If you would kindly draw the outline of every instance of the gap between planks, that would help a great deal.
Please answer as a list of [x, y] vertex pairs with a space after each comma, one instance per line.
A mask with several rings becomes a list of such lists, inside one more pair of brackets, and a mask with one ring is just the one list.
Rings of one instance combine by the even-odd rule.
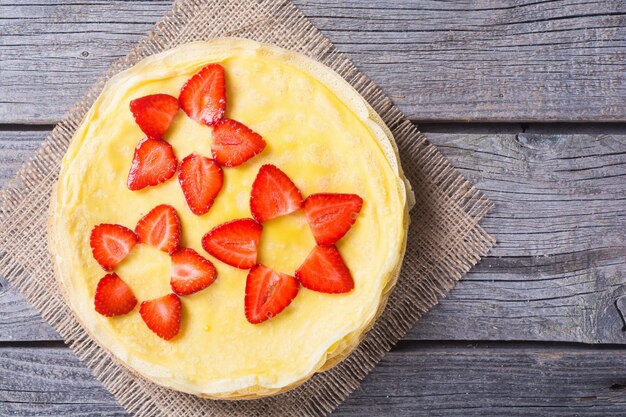
[[[474, 349], [519, 351], [524, 349], [535, 352], [548, 351], [572, 351], [589, 352], [617, 350], [625, 350], [625, 345], [613, 343], [594, 344], [575, 342], [548, 341], [500, 340], [420, 340], [402, 339], [390, 348], [390, 352], [424, 352], [432, 350], [463, 350]], [[10, 341], [0, 340], [0, 349], [17, 349], [21, 348], [30, 349], [45, 349], [68, 348], [63, 340], [54, 339], [52, 340]]]

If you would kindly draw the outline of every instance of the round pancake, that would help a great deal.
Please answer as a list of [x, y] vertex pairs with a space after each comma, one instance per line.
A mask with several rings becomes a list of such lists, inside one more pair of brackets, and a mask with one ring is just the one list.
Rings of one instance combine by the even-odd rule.
[[[397, 278], [404, 253], [408, 227], [407, 184], [402, 173], [391, 133], [371, 107], [345, 80], [324, 65], [296, 53], [249, 40], [226, 38], [183, 45], [149, 57], [110, 79], [75, 134], [62, 163], [59, 180], [52, 199], [48, 239], [59, 281], [75, 314], [92, 337], [127, 366], [156, 383], [185, 392], [215, 398], [254, 398], [283, 392], [305, 381], [315, 372], [325, 370], [347, 356], [380, 313]], [[227, 221], [251, 216], [249, 206], [250, 187], [261, 165], [270, 163], [279, 167], [294, 181], [304, 196], [319, 192], [354, 193], [364, 198], [363, 208], [351, 230], [337, 245], [355, 280], [355, 290], [346, 294], [322, 294], [303, 288], [288, 308], [273, 319], [254, 325], [246, 320], [243, 306], [247, 271], [233, 268], [210, 256], [201, 246], [201, 237], [212, 228]], [[268, 145], [264, 152], [238, 167], [224, 169], [224, 186], [209, 213], [199, 217], [190, 212], [176, 178], [140, 191], [129, 191], [126, 182], [135, 146], [144, 137], [129, 111], [129, 101], [148, 94], [167, 93], [177, 97], [184, 82], [209, 63], [220, 63], [225, 68], [227, 81], [227, 117], [239, 120], [263, 136]], [[137, 221], [157, 204], [170, 204], [177, 209], [182, 225], [182, 245], [192, 248], [215, 264], [219, 277], [209, 288], [182, 299], [183, 319], [180, 334], [169, 342], [159, 338], [147, 328], [136, 310], [124, 316], [106, 318], [95, 312], [93, 302], [96, 285], [105, 273], [92, 256], [89, 240], [91, 228], [100, 223], [118, 223], [133, 230]], [[292, 275], [315, 244], [302, 211], [264, 223], [259, 262]], [[115, 270], [126, 281], [140, 302], [170, 293], [169, 281], [170, 265], [169, 255], [140, 243]], [[193, 151], [210, 157], [212, 128], [194, 122], [180, 110], [166, 136], [179, 161]]]

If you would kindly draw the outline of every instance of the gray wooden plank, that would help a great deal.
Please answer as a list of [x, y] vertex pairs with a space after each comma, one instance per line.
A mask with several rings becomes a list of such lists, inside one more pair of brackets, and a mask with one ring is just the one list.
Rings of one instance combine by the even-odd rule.
[[0, 341], [32, 341], [61, 340], [61, 338], [55, 330], [48, 324], [45, 321], [26, 300], [22, 294], [9, 286], [4, 277], [0, 277]]
[[64, 416], [83, 417], [120, 417], [128, 415], [116, 401], [80, 362], [68, 348], [61, 346], [44, 347], [0, 347], [0, 416], [51, 416], [60, 417]]
[[[552, 340], [597, 343], [626, 343], [626, 335], [617, 305], [624, 302], [622, 310], [626, 314], [626, 288], [623, 284], [626, 273], [626, 180], [626, 134], [622, 133], [599, 134], [543, 133], [427, 133], [428, 137], [457, 167], [495, 202], [495, 208], [483, 222], [486, 229], [495, 235], [498, 242], [490, 254], [461, 281], [448, 297], [417, 324], [406, 338], [422, 340]], [[14, 290], [7, 288], [0, 295], [0, 340], [55, 340], [59, 337], [48, 327]], [[30, 132], [0, 132], [0, 173], [8, 176], [28, 151], [15, 156], [12, 149], [22, 142], [31, 149], [45, 137], [46, 131]], [[3, 162], [10, 157], [16, 160], [11, 169]], [[570, 132], [584, 129], [570, 126]]]
[[[409, 117], [415, 120], [595, 120], [626, 120], [626, 7], [622, 0], [526, 0], [515, 2], [499, 0], [443, 2], [431, 0], [425, 1], [379, 2], [319, 0], [295, 0], [297, 4], [318, 27], [369, 76], [383, 88]], [[102, 1], [85, 3], [80, 0], [62, 0], [53, 2], [0, 3], [0, 58], [3, 81], [0, 86], [0, 123], [55, 123], [97, 77], [104, 73], [111, 62], [127, 53], [130, 48], [170, 7], [169, 1]]]
[[[58, 340], [59, 336], [33, 309], [20, 293], [10, 288], [4, 277], [0, 277], [0, 340]], [[20, 166], [32, 156], [48, 132], [44, 131], [6, 131], [0, 131], [0, 188], [4, 186], [7, 181], [14, 177]]]
[[43, 140], [49, 132], [48, 130], [38, 131], [2, 130], [0, 134], [0, 188], [4, 187], [5, 183], [9, 180], [13, 178], [22, 164], [32, 157], [41, 144]]
[[626, 136], [617, 134], [553, 134], [529, 133], [507, 134], [441, 134], [427, 135], [449, 159], [495, 203], [495, 209], [483, 221], [484, 227], [496, 236], [497, 244], [486, 259], [473, 270], [444, 301], [413, 329], [410, 337], [431, 339], [463, 338], [507, 340], [556, 340], [592, 343], [624, 343], [626, 339], [622, 319], [615, 303], [625, 295], [624, 277], [626, 273], [626, 208]]
[[[619, 348], [587, 348], [574, 346], [554, 347], [498, 344], [493, 346], [456, 344], [441, 346], [433, 344], [404, 344], [387, 355], [365, 380], [362, 385], [333, 415], [340, 416], [388, 415], [401, 416], [461, 416], [466, 417], [492, 415], [521, 416], [543, 415], [558, 416], [623, 416], [626, 405], [626, 350]], [[126, 416], [110, 396], [77, 361], [69, 349], [62, 347], [0, 347], [0, 375], [4, 380], [0, 387], [0, 415], [39, 416]]]

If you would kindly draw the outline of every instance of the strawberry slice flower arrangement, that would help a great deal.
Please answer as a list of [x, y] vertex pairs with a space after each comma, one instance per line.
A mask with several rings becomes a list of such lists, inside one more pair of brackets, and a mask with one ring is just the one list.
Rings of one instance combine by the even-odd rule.
[[[253, 218], [235, 219], [217, 226], [205, 234], [201, 242], [203, 249], [217, 260], [236, 268], [249, 270], [246, 280], [244, 299], [245, 316], [250, 323], [259, 324], [280, 314], [296, 297], [301, 286], [312, 291], [333, 294], [349, 293], [355, 285], [350, 271], [335, 244], [349, 232], [362, 208], [363, 200], [356, 194], [318, 193], [304, 198], [292, 180], [276, 166], [267, 163], [259, 169], [250, 191], [250, 210]], [[237, 167], [262, 152], [267, 144], [262, 137], [239, 121], [225, 118], [227, 100], [224, 68], [218, 64], [208, 64], [185, 83], [178, 98], [165, 94], [153, 94], [130, 101], [130, 110], [137, 124], [146, 136], [136, 146], [126, 186], [132, 191], [156, 186], [171, 179], [176, 174], [188, 207], [196, 216], [208, 213], [224, 182], [223, 168]], [[147, 327], [164, 340], [171, 340], [179, 334], [183, 317], [180, 298], [207, 289], [218, 277], [217, 269], [211, 261], [190, 248], [181, 247], [181, 225], [175, 208], [164, 203], [155, 207], [138, 221], [134, 231], [117, 224], [99, 224], [92, 229], [90, 240], [93, 257], [107, 273], [98, 282], [94, 298], [95, 311], [104, 316], [113, 317], [132, 313], [138, 302], [130, 287], [114, 271], [137, 244], [149, 245], [168, 254], [171, 261], [170, 293], [140, 303], [139, 313]], [[302, 210], [316, 243], [294, 274], [280, 272], [258, 262], [258, 253], [264, 222]], [[210, 157], [191, 152], [178, 164], [172, 146], [163, 139], [180, 109], [190, 118], [213, 129]]]

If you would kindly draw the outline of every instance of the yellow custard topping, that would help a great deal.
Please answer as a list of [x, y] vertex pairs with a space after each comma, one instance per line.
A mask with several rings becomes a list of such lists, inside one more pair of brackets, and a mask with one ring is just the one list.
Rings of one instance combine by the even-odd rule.
[[[77, 131], [63, 161], [51, 213], [51, 245], [59, 277], [74, 311], [92, 336], [119, 359], [153, 381], [183, 391], [214, 397], [256, 396], [274, 393], [303, 381], [337, 355], [346, 355], [378, 314], [395, 279], [404, 251], [408, 218], [405, 185], [388, 130], [360, 96], [337, 75], [320, 64], [282, 49], [239, 39], [220, 39], [208, 42], [187, 44], [147, 58], [111, 79]], [[201, 246], [201, 238], [212, 228], [229, 220], [251, 217], [249, 202], [251, 185], [261, 165], [274, 163], [292, 179], [304, 196], [321, 192], [359, 194], [365, 203], [352, 229], [337, 245], [356, 282], [353, 292], [337, 295], [319, 293], [302, 288], [292, 304], [276, 317], [257, 325], [247, 322], [243, 309], [247, 271], [231, 267], [210, 256]], [[126, 184], [135, 146], [144, 136], [129, 110], [129, 101], [149, 94], [164, 93], [177, 97], [183, 84], [205, 65], [215, 62], [224, 66], [227, 83], [226, 117], [236, 119], [262, 135], [267, 144], [265, 151], [240, 166], [224, 169], [224, 186], [208, 213], [199, 217], [189, 210], [176, 176], [161, 185], [130, 192]], [[181, 334], [166, 342], [147, 328], [136, 309], [125, 316], [107, 318], [95, 313], [93, 302], [96, 285], [105, 273], [92, 256], [89, 240], [91, 228], [100, 223], [117, 223], [133, 229], [142, 216], [159, 204], [169, 204], [178, 211], [182, 228], [182, 246], [192, 248], [215, 264], [219, 275], [211, 287], [181, 299], [183, 305]], [[276, 270], [292, 275], [316, 243], [301, 211], [264, 223], [258, 261]], [[115, 271], [128, 284], [140, 302], [170, 293], [170, 256], [154, 248], [138, 243]], [[196, 123], [180, 110], [164, 139], [172, 145], [178, 161], [193, 152], [211, 157], [212, 128]]]

